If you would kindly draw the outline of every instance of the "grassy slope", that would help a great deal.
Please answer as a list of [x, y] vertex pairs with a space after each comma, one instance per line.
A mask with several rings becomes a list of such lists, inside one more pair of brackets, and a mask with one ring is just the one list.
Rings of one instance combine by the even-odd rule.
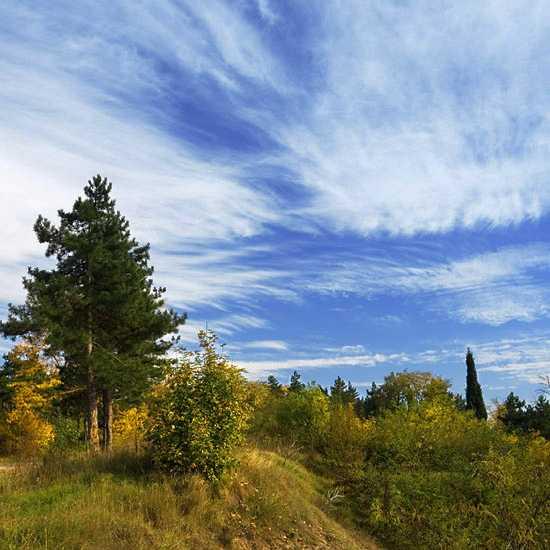
[[137, 460], [122, 456], [92, 460], [86, 458], [68, 463], [52, 463], [38, 470], [18, 473], [0, 473], [0, 549], [97, 550], [153, 549], [158, 550], [204, 550], [230, 548], [234, 550], [301, 549], [310, 548], [338, 550], [375, 550], [375, 544], [361, 534], [331, 518], [331, 507], [328, 498], [331, 483], [314, 475], [295, 462], [289, 461], [284, 466], [281, 458], [272, 453], [251, 450], [243, 455], [240, 468], [214, 494], [209, 486], [195, 475], [181, 478], [147, 474]]

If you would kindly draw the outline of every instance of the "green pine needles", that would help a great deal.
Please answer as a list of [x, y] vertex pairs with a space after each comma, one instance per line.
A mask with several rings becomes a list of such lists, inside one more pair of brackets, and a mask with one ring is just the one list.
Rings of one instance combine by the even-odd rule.
[[482, 394], [481, 387], [477, 379], [477, 370], [476, 372], [474, 357], [472, 351], [468, 347], [466, 357], [467, 374], [466, 383], [466, 410], [473, 410], [477, 419], [487, 420], [487, 413]]
[[115, 202], [110, 196], [112, 184], [97, 174], [84, 189], [84, 196], [76, 200], [71, 211], [58, 210], [59, 226], [39, 215], [34, 227], [39, 242], [47, 245], [46, 256], [56, 258], [56, 267], [50, 270], [31, 268], [23, 281], [28, 297], [22, 306], [10, 305], [8, 320], [0, 325], [0, 331], [6, 336], [14, 337], [32, 334], [44, 334], [48, 347], [63, 354], [64, 363], [60, 373], [66, 390], [85, 392], [87, 403], [87, 438], [92, 452], [99, 449], [97, 400], [101, 392], [104, 409], [104, 442], [108, 449], [112, 443], [112, 399], [136, 401], [162, 373], [165, 353], [175, 341], [163, 337], [176, 332], [186, 317], [165, 306], [164, 288], [155, 288], [152, 281], [153, 267], [149, 265], [149, 245], [140, 245], [131, 236], [128, 222], [115, 208]]

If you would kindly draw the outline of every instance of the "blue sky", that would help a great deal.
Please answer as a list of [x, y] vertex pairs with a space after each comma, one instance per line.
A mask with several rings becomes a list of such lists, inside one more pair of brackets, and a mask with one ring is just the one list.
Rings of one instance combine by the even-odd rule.
[[322, 1], [315, 2], [191, 0], [187, 1], [35, 2], [6, 0], [0, 7], [0, 133], [1, 137], [0, 314], [4, 317], [8, 303], [24, 301], [21, 279], [29, 265], [49, 266], [31, 228], [39, 213], [55, 220], [57, 208], [69, 209], [88, 179], [99, 172], [113, 181], [115, 198], [138, 240], [151, 243], [156, 283], [166, 286], [168, 303], [190, 315], [181, 337], [190, 348], [204, 323], [218, 332], [233, 360], [258, 379], [273, 373], [285, 382], [295, 368], [307, 379], [328, 385], [339, 375], [363, 389], [394, 370], [428, 370], [453, 380], [455, 392], [464, 390], [466, 346], [472, 347], [486, 398], [505, 397], [511, 390], [532, 400], [540, 375], [550, 373], [550, 93], [550, 9], [546, 2]]

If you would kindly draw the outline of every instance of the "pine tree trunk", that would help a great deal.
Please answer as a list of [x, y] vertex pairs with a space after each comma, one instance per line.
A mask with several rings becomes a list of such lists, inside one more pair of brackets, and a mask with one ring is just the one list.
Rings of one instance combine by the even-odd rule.
[[113, 405], [110, 390], [104, 388], [103, 393], [103, 400], [104, 422], [104, 449], [107, 453], [112, 450], [113, 440], [112, 432], [113, 428]]
[[99, 444], [98, 413], [95, 383], [92, 370], [90, 366], [88, 366], [87, 377], [87, 429], [88, 431], [87, 436], [90, 452], [94, 454], [98, 453], [100, 449]]
[[99, 439], [98, 416], [97, 397], [94, 376], [90, 360], [93, 350], [93, 345], [91, 325], [91, 312], [88, 313], [89, 331], [89, 337], [87, 353], [88, 358], [87, 373], [87, 418], [88, 440], [90, 452], [93, 454], [97, 454], [100, 450]]

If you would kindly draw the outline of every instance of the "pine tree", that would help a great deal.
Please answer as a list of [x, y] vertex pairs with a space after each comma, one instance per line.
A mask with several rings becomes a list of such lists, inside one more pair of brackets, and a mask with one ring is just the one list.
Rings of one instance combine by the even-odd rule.
[[509, 431], [516, 432], [525, 432], [529, 430], [528, 421], [529, 419], [524, 408], [526, 403], [512, 392], [507, 397], [505, 401], [498, 417]]
[[367, 388], [366, 392], [366, 396], [361, 401], [361, 413], [367, 418], [378, 415], [383, 407], [382, 400], [383, 400], [381, 388], [377, 386], [375, 382], [372, 382], [371, 389]]
[[348, 381], [347, 387], [345, 392], [346, 398], [346, 402], [350, 403], [351, 404], [355, 404], [359, 398], [359, 393], [356, 388], [351, 383], [351, 381]]
[[550, 402], [547, 401], [544, 395], [539, 395], [538, 399], [531, 405], [528, 405], [526, 409], [526, 420], [528, 429], [539, 432], [541, 436], [547, 439], [550, 439]]
[[78, 197], [70, 212], [59, 210], [60, 225], [56, 227], [48, 220], [39, 215], [34, 227], [39, 242], [47, 244], [46, 256], [57, 258], [56, 268], [50, 271], [32, 267], [23, 282], [27, 292], [27, 301], [20, 307], [10, 305], [9, 320], [0, 326], [1, 333], [8, 336], [45, 332], [48, 346], [63, 352], [65, 364], [61, 374], [66, 384], [85, 386], [87, 398], [87, 435], [92, 452], [99, 449], [97, 394], [102, 391], [105, 429], [104, 440], [107, 449], [112, 444], [112, 397], [130, 399], [138, 397], [159, 373], [163, 355], [173, 342], [160, 338], [175, 332], [186, 316], [164, 307], [163, 289], [151, 286], [153, 269], [149, 264], [149, 245], [141, 246], [130, 235], [128, 222], [115, 208], [115, 201], [109, 197], [113, 185], [98, 175], [84, 188], [85, 198]]
[[267, 384], [270, 389], [271, 393], [278, 396], [283, 394], [283, 390], [282, 386], [281, 384], [274, 375], [269, 375], [267, 380]]
[[301, 392], [305, 390], [305, 384], [304, 384], [300, 381], [301, 375], [296, 371], [294, 371], [290, 379], [290, 382], [289, 391], [294, 392]]
[[339, 376], [334, 380], [334, 385], [330, 387], [331, 400], [335, 403], [346, 404], [355, 404], [359, 397], [359, 395], [356, 388], [352, 385], [350, 381], [346, 384], [344, 380]]
[[0, 414], [4, 409], [9, 411], [14, 393], [13, 388], [11, 385], [14, 379], [14, 377], [17, 371], [17, 365], [5, 354], [3, 358], [3, 363], [0, 367]]
[[483, 398], [481, 387], [477, 379], [477, 375], [473, 353], [471, 352], [470, 348], [467, 348], [466, 361], [467, 370], [466, 387], [466, 410], [473, 410], [477, 418], [487, 420], [487, 415], [486, 409]]
[[344, 381], [339, 375], [335, 380], [333, 385], [330, 388], [331, 399], [336, 402], [343, 403], [345, 402], [346, 383]]

